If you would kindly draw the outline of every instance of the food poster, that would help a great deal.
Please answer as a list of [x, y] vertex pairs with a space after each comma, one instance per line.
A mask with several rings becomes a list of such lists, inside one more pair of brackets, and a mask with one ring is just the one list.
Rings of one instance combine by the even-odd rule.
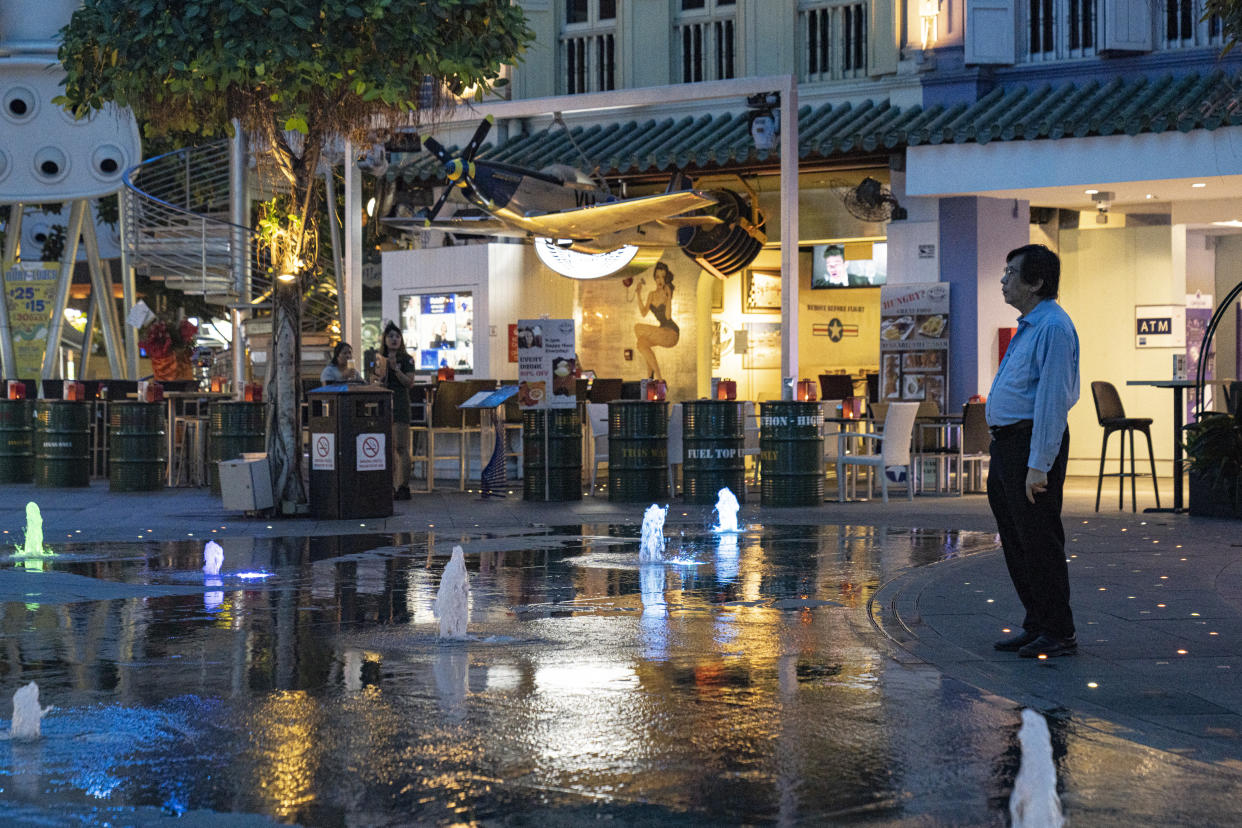
[[518, 397], [520, 409], [576, 408], [576, 372], [575, 330], [573, 319], [518, 320], [517, 332], [519, 384]]
[[934, 401], [945, 412], [948, 381], [950, 321], [949, 316], [949, 285], [942, 283], [926, 283], [885, 286], [881, 293], [880, 347], [881, 354], [880, 393], [881, 401]]
[[16, 370], [8, 372], [11, 377], [40, 377], [49, 333], [49, 325], [59, 276], [60, 264], [55, 262], [17, 262], [5, 274], [5, 292], [11, 332]]

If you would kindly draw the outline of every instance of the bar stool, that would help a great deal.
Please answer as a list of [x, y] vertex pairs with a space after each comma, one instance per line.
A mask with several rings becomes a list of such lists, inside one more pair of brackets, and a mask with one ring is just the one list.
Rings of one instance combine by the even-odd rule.
[[[1104, 428], [1095, 511], [1098, 512], [1103, 480], [1104, 476], [1117, 476], [1119, 480], [1119, 509], [1124, 509], [1124, 479], [1129, 476], [1131, 483], [1132, 512], [1137, 511], [1136, 504], [1135, 479], [1137, 475], [1134, 466], [1134, 431], [1142, 431], [1146, 437], [1157, 509], [1160, 505], [1150, 430], [1153, 420], [1149, 418], [1126, 418], [1123, 405], [1114, 386], [1107, 381], [1094, 381], [1091, 386], [1098, 422]], [[1121, 432], [1120, 439], [1121, 447], [1119, 472], [1106, 474], [1104, 470], [1108, 438], [1114, 432]], [[1130, 471], [1125, 471], [1125, 437], [1128, 432], [1130, 441]]]

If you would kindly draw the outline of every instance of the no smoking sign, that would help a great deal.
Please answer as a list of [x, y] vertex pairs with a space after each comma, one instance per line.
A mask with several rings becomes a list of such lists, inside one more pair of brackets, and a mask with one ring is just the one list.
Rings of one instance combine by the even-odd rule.
[[386, 446], [385, 441], [386, 435], [382, 433], [364, 433], [356, 436], [356, 471], [382, 471], [386, 469]]
[[335, 434], [329, 433], [314, 433], [311, 441], [312, 449], [312, 470], [335, 470]]

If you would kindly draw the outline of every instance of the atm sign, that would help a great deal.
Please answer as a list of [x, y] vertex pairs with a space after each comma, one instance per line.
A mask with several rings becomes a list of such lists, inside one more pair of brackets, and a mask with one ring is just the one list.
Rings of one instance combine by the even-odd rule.
[[1136, 318], [1136, 334], [1140, 336], [1151, 335], [1171, 335], [1173, 331], [1172, 328], [1172, 318], [1168, 317], [1144, 318]]

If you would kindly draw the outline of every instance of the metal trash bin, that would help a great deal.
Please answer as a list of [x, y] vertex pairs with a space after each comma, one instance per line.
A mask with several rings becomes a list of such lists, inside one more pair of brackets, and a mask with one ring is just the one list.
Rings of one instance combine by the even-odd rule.
[[159, 403], [131, 402], [110, 402], [109, 407], [109, 491], [152, 491], [164, 487], [167, 464], [167, 441], [165, 429], [165, 407]]
[[89, 487], [90, 461], [90, 436], [89, 431], [91, 403], [83, 401], [45, 400], [36, 400], [34, 426], [34, 483], [41, 487]]
[[0, 483], [29, 483], [33, 481], [34, 469], [32, 401], [21, 399], [14, 400], [0, 399]]
[[340, 519], [384, 517], [393, 515], [392, 426], [392, 391], [374, 386], [328, 386], [308, 392], [310, 445], [310, 513], [318, 519]]
[[581, 500], [583, 495], [582, 476], [582, 422], [577, 408], [563, 409], [527, 410], [522, 412], [523, 434], [523, 499], [527, 501], [560, 501]]
[[745, 462], [744, 449], [745, 425], [742, 401], [698, 400], [683, 403], [683, 493], [686, 503], [716, 504], [719, 490], [728, 487], [740, 504], [745, 501]]
[[208, 478], [212, 493], [216, 495], [221, 494], [218, 462], [236, 459], [247, 453], [256, 453], [265, 451], [265, 404], [260, 402], [224, 401], [211, 403], [209, 410], [207, 454], [208, 452]]
[[609, 454], [608, 489], [609, 500], [617, 502], [652, 502], [668, 498], [668, 466], [667, 403], [632, 400], [615, 400], [608, 403], [609, 430], [608, 439]]
[[818, 402], [773, 401], [760, 403], [760, 452], [761, 474], [760, 497], [762, 506], [817, 506], [822, 504], [824, 491], [823, 440], [821, 435], [822, 413]]

